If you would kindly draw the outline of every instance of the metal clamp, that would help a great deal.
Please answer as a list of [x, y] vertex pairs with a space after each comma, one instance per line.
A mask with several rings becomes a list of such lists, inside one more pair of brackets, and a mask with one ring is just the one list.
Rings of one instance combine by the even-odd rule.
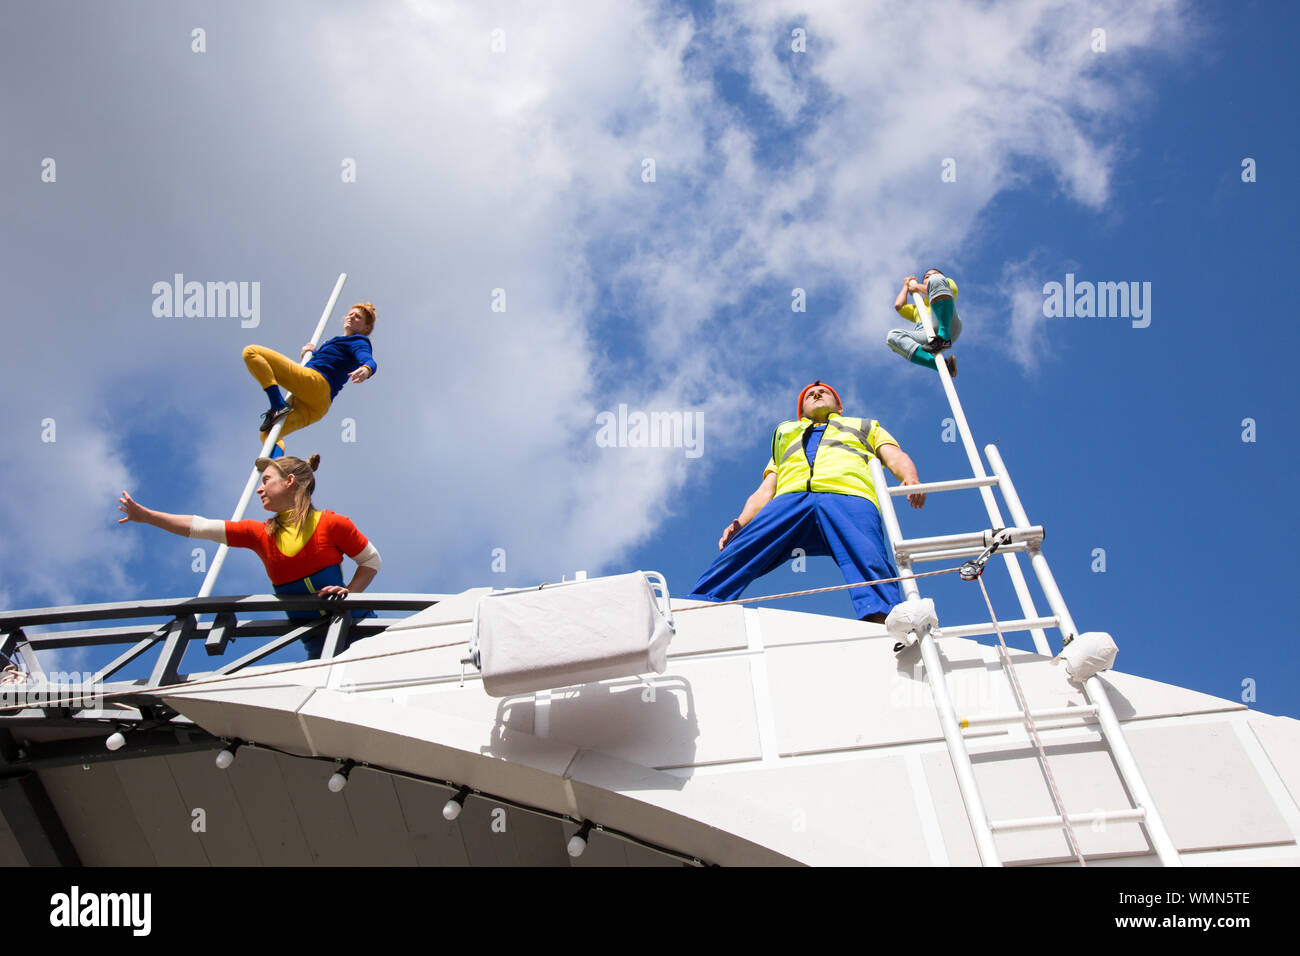
[[974, 581], [980, 577], [989, 558], [1004, 544], [1010, 544], [1012, 536], [1009, 529], [994, 529], [992, 533], [992, 541], [978, 557], [961, 565], [958, 576], [964, 581]]

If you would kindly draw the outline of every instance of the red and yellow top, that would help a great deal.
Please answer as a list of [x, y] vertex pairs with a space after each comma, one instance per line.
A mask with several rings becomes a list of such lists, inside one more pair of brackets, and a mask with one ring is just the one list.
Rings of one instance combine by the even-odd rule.
[[272, 584], [278, 586], [300, 580], [331, 566], [340, 564], [344, 555], [355, 558], [368, 544], [367, 539], [346, 516], [326, 510], [312, 512], [300, 533], [298, 528], [279, 529], [273, 541], [262, 520], [225, 521], [226, 542], [229, 546], [247, 548], [254, 551], [261, 558]]

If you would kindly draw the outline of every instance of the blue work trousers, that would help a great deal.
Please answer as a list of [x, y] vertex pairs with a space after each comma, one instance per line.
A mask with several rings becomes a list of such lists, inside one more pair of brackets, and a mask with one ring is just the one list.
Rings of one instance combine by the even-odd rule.
[[[889, 555], [877, 506], [868, 499], [859, 496], [822, 492], [777, 494], [751, 521], [732, 538], [696, 583], [689, 598], [708, 601], [725, 601], [737, 598], [752, 581], [791, 559], [797, 547], [809, 556], [832, 556], [849, 583], [896, 577], [897, 572]], [[903, 599], [897, 582], [853, 588], [848, 591], [860, 620], [874, 613], [886, 613]]]

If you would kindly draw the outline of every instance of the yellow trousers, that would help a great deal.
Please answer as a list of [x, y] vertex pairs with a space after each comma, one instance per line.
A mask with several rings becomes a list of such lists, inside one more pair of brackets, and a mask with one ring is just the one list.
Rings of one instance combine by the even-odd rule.
[[[248, 345], [243, 352], [243, 358], [250, 373], [264, 390], [274, 384], [288, 390], [293, 395], [292, 410], [284, 420], [281, 437], [303, 428], [319, 420], [328, 412], [331, 402], [329, 382], [318, 372], [300, 365], [289, 358], [271, 349], [256, 345]], [[268, 433], [262, 431], [261, 438], [264, 442]]]

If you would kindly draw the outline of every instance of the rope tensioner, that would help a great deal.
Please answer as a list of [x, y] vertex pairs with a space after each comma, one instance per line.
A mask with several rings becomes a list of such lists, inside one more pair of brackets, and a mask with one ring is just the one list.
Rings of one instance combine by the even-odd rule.
[[973, 581], [981, 577], [986, 563], [991, 556], [1004, 544], [1009, 544], [1012, 539], [1009, 529], [1000, 528], [993, 530], [991, 542], [978, 557], [961, 565], [958, 576], [964, 581]]

